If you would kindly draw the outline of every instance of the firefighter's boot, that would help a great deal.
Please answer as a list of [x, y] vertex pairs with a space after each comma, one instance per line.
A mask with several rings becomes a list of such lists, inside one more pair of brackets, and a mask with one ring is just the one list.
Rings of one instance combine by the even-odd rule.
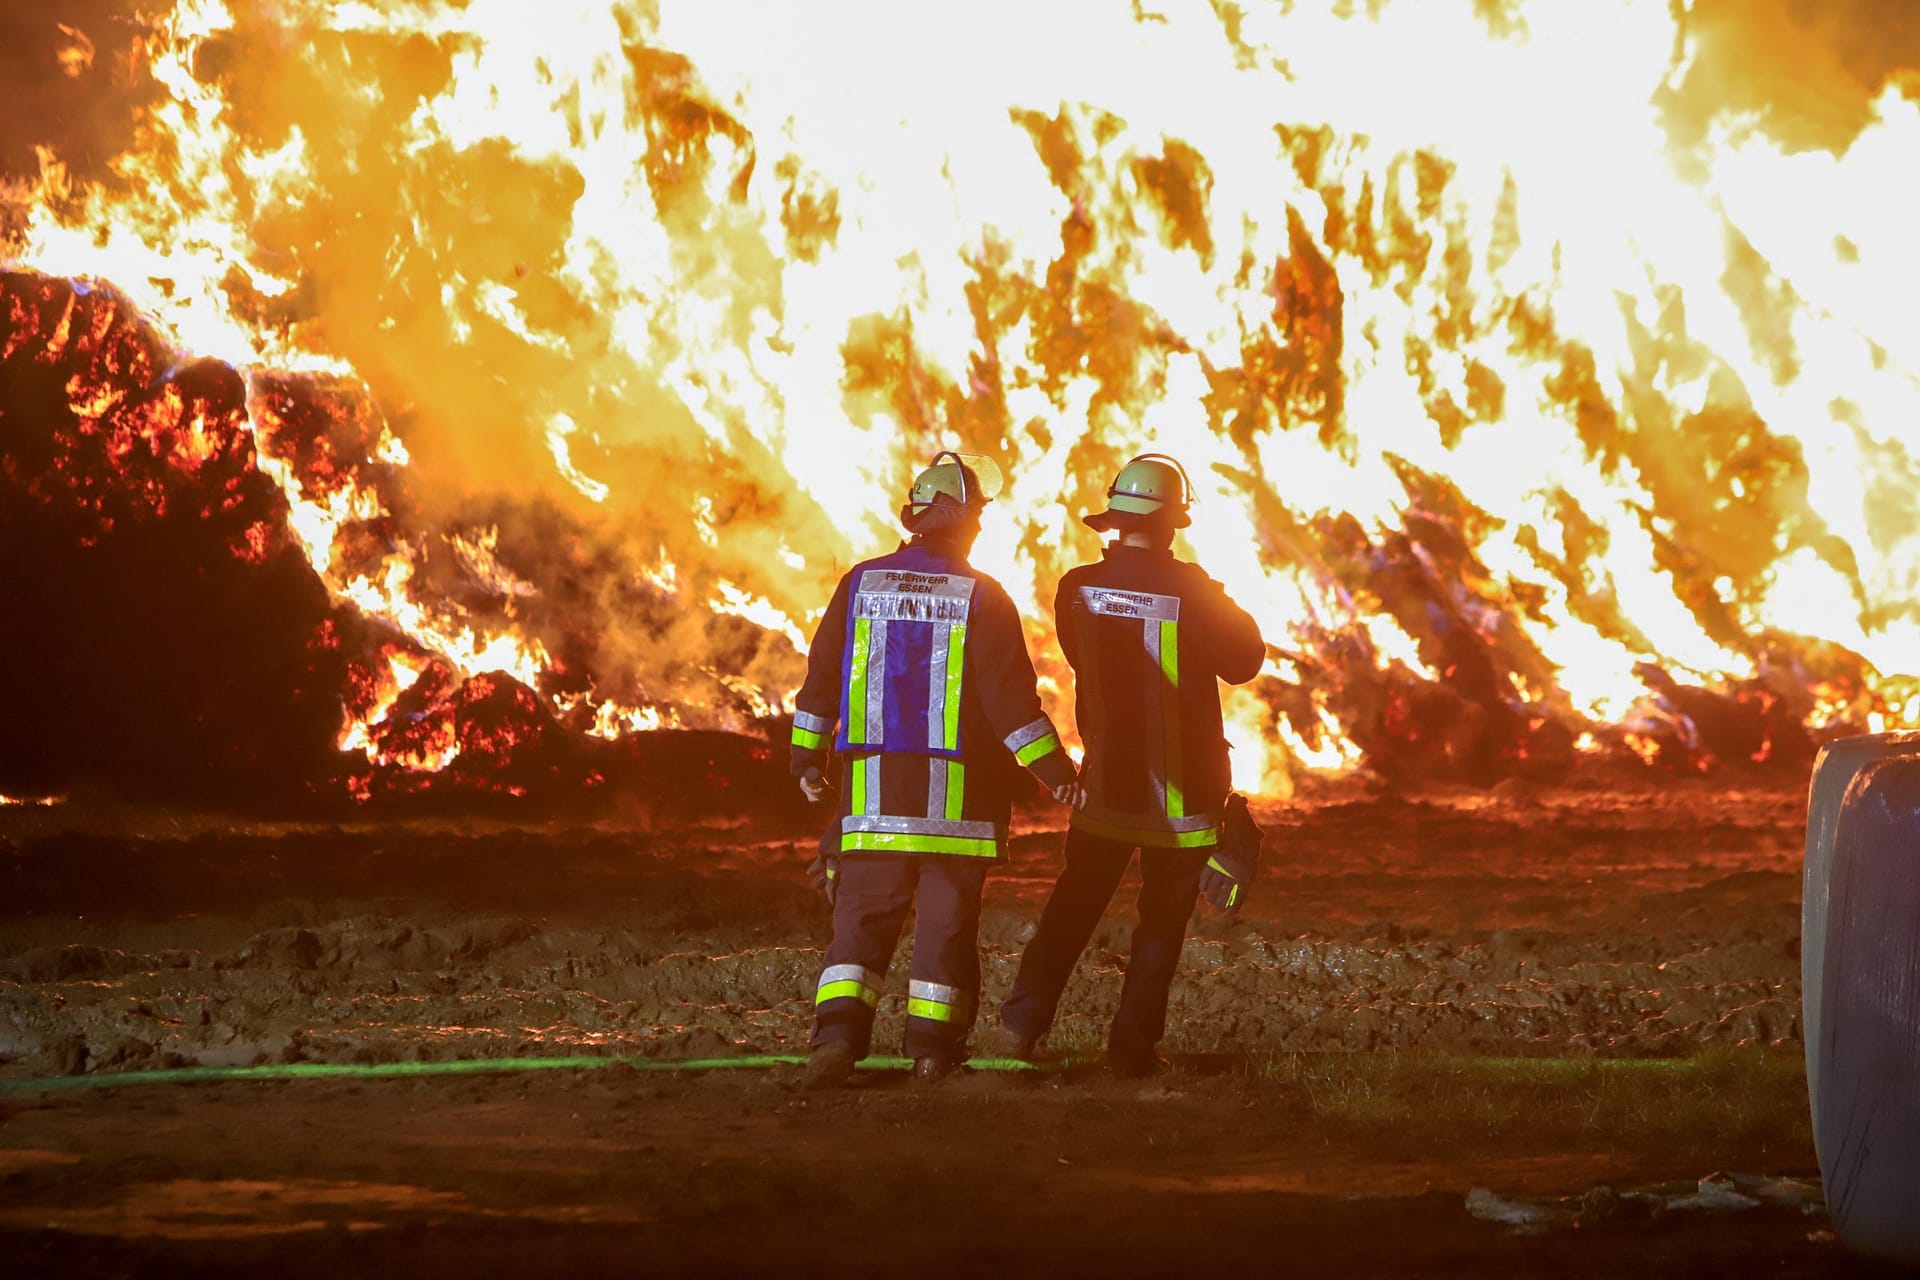
[[844, 1088], [849, 1082], [857, 1058], [853, 1045], [840, 1039], [816, 1046], [810, 1053], [803, 1085], [807, 1091], [823, 1091]]
[[929, 1083], [941, 1080], [951, 1075], [959, 1069], [964, 1059], [958, 1053], [941, 1053], [915, 1058], [913, 1068], [913, 1079], [919, 1083]]
[[983, 1049], [985, 1056], [1031, 1063], [1036, 1060], [1038, 1036], [1019, 1032], [1003, 1024], [994, 1027], [988, 1032]]

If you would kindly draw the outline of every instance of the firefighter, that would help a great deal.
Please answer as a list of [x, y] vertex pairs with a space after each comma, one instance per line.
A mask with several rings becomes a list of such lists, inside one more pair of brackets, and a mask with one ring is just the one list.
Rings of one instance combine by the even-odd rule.
[[1041, 704], [1017, 609], [1002, 586], [966, 561], [988, 500], [979, 467], [944, 451], [917, 477], [899, 516], [911, 538], [890, 554], [856, 565], [841, 579], [815, 635], [793, 722], [791, 768], [810, 801], [826, 798], [829, 743], [839, 760], [839, 816], [812, 871], [832, 902], [833, 934], [817, 986], [807, 1087], [838, 1087], [869, 1049], [874, 1012], [906, 914], [917, 903], [905, 1044], [917, 1078], [937, 1079], [963, 1063], [981, 986], [977, 938], [983, 877], [1004, 851], [1011, 802], [1029, 772], [1066, 804], [1074, 797], [1075, 769]]
[[1108, 1037], [1108, 1062], [1121, 1075], [1147, 1075], [1159, 1069], [1154, 1047], [1163, 1035], [1169, 988], [1203, 879], [1210, 903], [1229, 911], [1241, 904], [1259, 840], [1238, 796], [1235, 830], [1251, 832], [1251, 842], [1220, 839], [1228, 814], [1230, 774], [1216, 679], [1238, 684], [1255, 677], [1266, 649], [1255, 621], [1197, 566], [1177, 559], [1170, 548], [1176, 530], [1189, 525], [1190, 484], [1177, 460], [1149, 453], [1128, 461], [1108, 488], [1108, 509], [1083, 518], [1091, 528], [1117, 534], [1098, 563], [1079, 566], [1062, 577], [1054, 605], [1061, 647], [1076, 675], [1075, 715], [1086, 748], [1065, 846], [1065, 868], [1051, 893], [992, 1038], [994, 1052], [1027, 1059], [1053, 1022], [1062, 991], [1137, 848], [1141, 851], [1142, 889], [1121, 998]]

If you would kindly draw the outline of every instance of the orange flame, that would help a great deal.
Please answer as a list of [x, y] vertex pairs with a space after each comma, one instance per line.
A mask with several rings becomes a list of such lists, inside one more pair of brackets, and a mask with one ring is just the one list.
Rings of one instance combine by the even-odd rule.
[[[1238, 786], [1282, 792], [1295, 770], [1352, 768], [1387, 725], [1431, 721], [1438, 687], [1503, 717], [1512, 752], [1621, 750], [1698, 767], [1711, 749], [1693, 722], [1712, 689], [1761, 687], [1814, 729], [1920, 724], [1920, 524], [1912, 519], [1920, 348], [1906, 316], [1920, 268], [1896, 193], [1920, 157], [1920, 108], [1893, 83], [1870, 97], [1857, 132], [1826, 149], [1792, 149], [1731, 108], [1676, 120], [1727, 31], [1662, 0], [1629, 3], [1161, 4], [1106, 10], [989, 3], [939, 31], [874, 0], [774, 12], [668, 0], [648, 19], [608, 0], [233, 5], [180, 0], [144, 46], [159, 98], [109, 180], [80, 183], [50, 154], [26, 207], [16, 260], [44, 272], [114, 281], [186, 349], [246, 372], [258, 464], [288, 496], [292, 531], [332, 593], [405, 638], [350, 702], [341, 748], [431, 771], [462, 750], [451, 718], [383, 752], [381, 725], [430, 662], [462, 677], [509, 673], [564, 720], [608, 737], [668, 724], [730, 726], [789, 706], [807, 636], [837, 572], [895, 537], [889, 513], [915, 460], [944, 445], [994, 453], [1011, 476], [975, 557], [1025, 602], [1054, 701], [1067, 689], [1045, 620], [1054, 583], [1098, 544], [1078, 523], [1120, 461], [1148, 447], [1180, 455], [1200, 489], [1186, 548], [1258, 616], [1273, 648], [1265, 673], [1226, 705]], [[219, 440], [193, 425], [151, 446], [189, 467]], [[1447, 750], [1486, 735], [1456, 715]], [[323, 429], [297, 422], [326, 386]], [[72, 389], [95, 417], [111, 387]]]

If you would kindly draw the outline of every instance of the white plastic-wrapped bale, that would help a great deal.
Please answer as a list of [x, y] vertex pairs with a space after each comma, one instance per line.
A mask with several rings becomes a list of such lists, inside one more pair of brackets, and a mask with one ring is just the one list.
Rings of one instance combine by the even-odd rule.
[[1822, 1009], [1821, 992], [1828, 909], [1828, 888], [1841, 802], [1851, 781], [1863, 766], [1885, 758], [1920, 755], [1920, 731], [1847, 737], [1823, 746], [1816, 760], [1810, 780], [1803, 877], [1802, 942], [1802, 1026], [1810, 1097], [1819, 1097], [1819, 1035]]
[[1895, 757], [1869, 762], [1855, 772], [1841, 799], [1827, 878], [1817, 1046], [1811, 1050], [1818, 1069], [1812, 1099], [1815, 1134], [1829, 1211], [1841, 1240], [1860, 1251], [1920, 1264], [1920, 757]]

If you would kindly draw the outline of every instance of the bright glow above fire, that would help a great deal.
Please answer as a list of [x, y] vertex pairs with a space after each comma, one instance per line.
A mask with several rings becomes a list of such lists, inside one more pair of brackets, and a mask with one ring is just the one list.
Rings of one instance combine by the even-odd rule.
[[[1764, 687], [1811, 723], [1912, 724], [1920, 638], [1919, 338], [1908, 318], [1920, 268], [1903, 196], [1920, 161], [1920, 107], [1889, 86], [1844, 148], [1793, 151], [1732, 110], [1679, 138], [1672, 105], [1704, 53], [1687, 4], [1325, 0], [1245, 8], [1216, 0], [1052, 6], [989, 0], [941, 16], [878, 0], [781, 7], [716, 0], [229, 4], [180, 0], [145, 45], [160, 97], [110, 181], [76, 185], [50, 155], [17, 246], [24, 266], [113, 282], [190, 352], [227, 360], [253, 377], [260, 464], [292, 502], [291, 527], [331, 592], [395, 634], [340, 745], [377, 755], [373, 728], [434, 659], [465, 675], [504, 671], [600, 737], [667, 724], [732, 726], [790, 700], [808, 633], [838, 572], [896, 537], [892, 514], [915, 463], [940, 446], [990, 453], [1010, 476], [975, 557], [1025, 603], [1048, 687], [1065, 692], [1046, 613], [1060, 573], [1098, 550], [1080, 522], [1119, 463], [1145, 448], [1181, 456], [1199, 489], [1188, 549], [1257, 615], [1275, 651], [1264, 677], [1227, 704], [1239, 786], [1278, 791], [1294, 767], [1347, 768], [1395, 737], [1527, 754], [1548, 722], [1581, 747], [1701, 746], [1674, 690]], [[360, 404], [359, 445], [319, 468], [297, 450], [285, 397], [260, 393], [267, 374], [324, 380]], [[1843, 646], [1873, 665], [1849, 695], [1809, 637]], [[62, 65], [87, 75], [96, 47], [76, 31]], [[415, 748], [409, 767], [439, 768], [458, 747]]]

